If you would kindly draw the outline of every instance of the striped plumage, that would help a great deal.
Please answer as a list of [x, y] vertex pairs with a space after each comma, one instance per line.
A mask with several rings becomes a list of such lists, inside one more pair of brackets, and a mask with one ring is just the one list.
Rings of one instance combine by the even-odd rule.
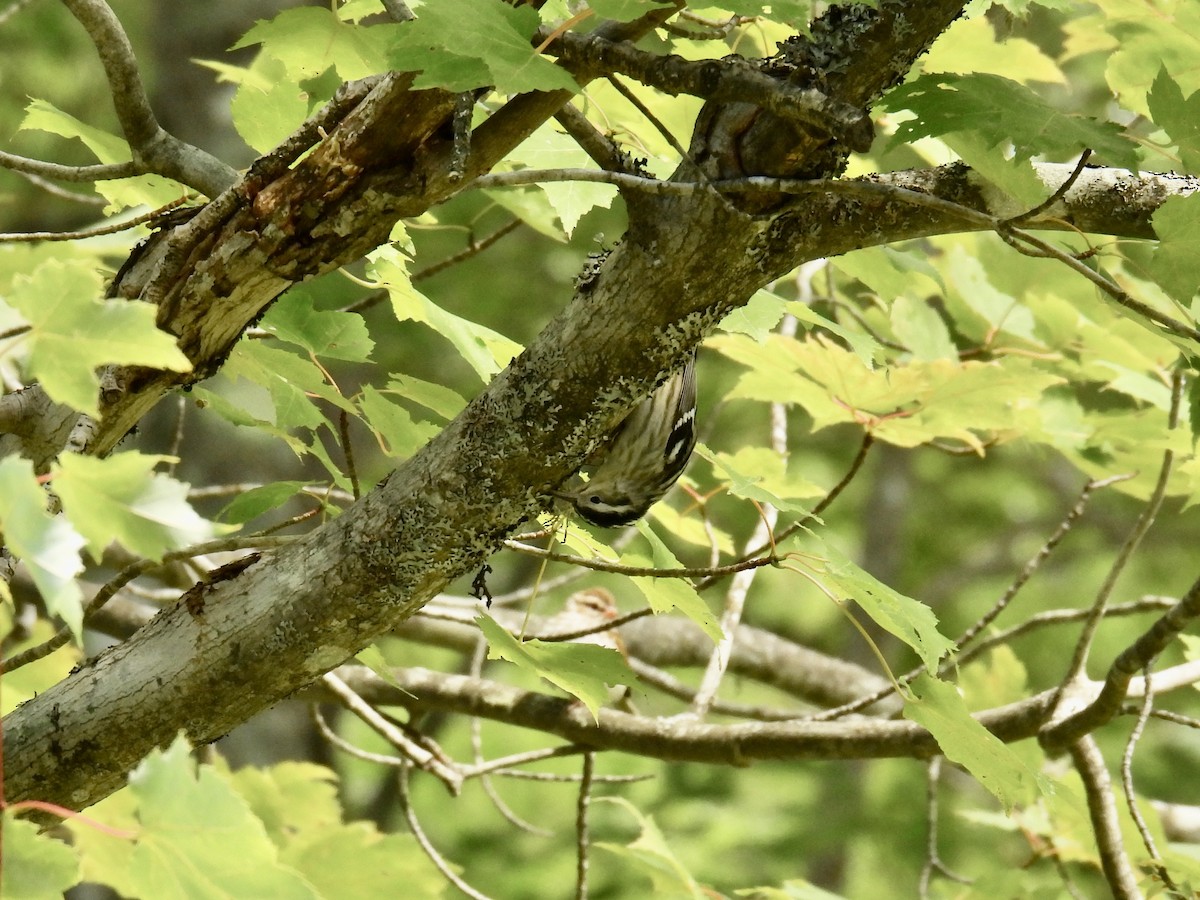
[[685, 469], [696, 443], [695, 422], [696, 388], [694, 353], [684, 367], [676, 372], [631, 411], [612, 433], [588, 481], [558, 495], [570, 502], [582, 518], [596, 525], [610, 527], [628, 524], [643, 516], [651, 506], [665, 495]]

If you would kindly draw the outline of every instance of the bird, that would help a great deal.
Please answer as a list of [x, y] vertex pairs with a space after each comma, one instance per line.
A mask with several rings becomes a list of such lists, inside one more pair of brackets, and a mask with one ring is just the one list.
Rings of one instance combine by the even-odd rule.
[[652, 505], [666, 494], [686, 468], [696, 443], [696, 404], [695, 353], [694, 349], [686, 363], [636, 406], [616, 427], [596, 454], [588, 480], [565, 490], [553, 492], [556, 497], [569, 503], [580, 517], [589, 523], [603, 527], [615, 527], [629, 524], [644, 516]]

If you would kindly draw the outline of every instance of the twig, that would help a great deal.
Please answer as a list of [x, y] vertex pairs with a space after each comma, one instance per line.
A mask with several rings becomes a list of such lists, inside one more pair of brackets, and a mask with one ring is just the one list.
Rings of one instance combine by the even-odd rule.
[[460, 792], [463, 778], [458, 771], [445, 763], [432, 752], [409, 738], [402, 730], [390, 722], [364, 700], [336, 675], [330, 672], [321, 677], [322, 682], [336, 695], [346, 708], [379, 734], [413, 763], [423, 770], [435, 776], [445, 785], [453, 796]]
[[1070, 754], [1083, 784], [1094, 834], [1099, 852], [1102, 871], [1116, 900], [1141, 900], [1142, 896], [1134, 873], [1126, 854], [1112, 791], [1112, 783], [1103, 758], [1095, 741], [1089, 734], [1070, 745]]
[[113, 164], [78, 166], [70, 166], [47, 162], [0, 151], [0, 167], [24, 174], [70, 182], [92, 182], [132, 177], [142, 174], [145, 170], [141, 165], [132, 161]]
[[[1169, 446], [1164, 452], [1157, 481], [1151, 495], [1133, 528], [1120, 548], [1092, 605], [1090, 614], [1077, 641], [1070, 665], [1062, 680], [1064, 686], [1081, 675], [1086, 665], [1089, 651], [1097, 629], [1103, 617], [1105, 607], [1118, 580], [1129, 560], [1154, 522], [1163, 501], [1174, 462], [1174, 451]], [[1173, 376], [1170, 409], [1168, 415], [1168, 430], [1173, 431], [1178, 427], [1184, 383], [1182, 367], [1178, 367]]]
[[[1065, 624], [1083, 620], [1091, 614], [1089, 609], [1058, 609], [1038, 613], [1009, 628], [993, 633], [955, 657], [954, 662], [959, 666], [965, 665], [992, 648], [1009, 642], [1016, 637], [1048, 625]], [[1170, 598], [1149, 598], [1138, 601], [1108, 606], [1105, 612], [1106, 617], [1119, 617], [1169, 609], [1176, 602]]]
[[[1110, 720], [1119, 711], [1128, 692], [1134, 675], [1148, 666], [1200, 612], [1200, 580], [1197, 580], [1178, 603], [1159, 619], [1113, 661], [1099, 693], [1092, 702], [1075, 712], [1044, 727], [1038, 737], [1043, 746], [1052, 751], [1069, 744]], [[1055, 695], [1062, 696], [1061, 686]]]
[[1161, 858], [1156, 845], [1138, 805], [1134, 788], [1132, 772], [1133, 755], [1153, 708], [1153, 692], [1151, 684], [1151, 672], [1148, 667], [1143, 672], [1145, 686], [1142, 701], [1135, 724], [1126, 743], [1122, 757], [1121, 770], [1122, 787], [1128, 809], [1141, 837], [1144, 846], [1158, 875], [1170, 891], [1178, 890]]
[[399, 768], [409, 764], [406, 758], [393, 755], [380, 754], [358, 747], [339, 735], [330, 727], [320, 710], [319, 704], [313, 703], [309, 705], [310, 718], [324, 738], [339, 749], [354, 757], [364, 761], [385, 766]]
[[166, 212], [178, 207], [193, 198], [184, 196], [160, 208], [109, 224], [87, 229], [65, 232], [28, 232], [0, 233], [0, 242], [17, 243], [68, 241], [78, 240], [122, 232], [157, 218]]
[[673, 578], [703, 578], [731, 574], [748, 569], [777, 564], [778, 560], [772, 557], [745, 560], [718, 567], [680, 568], [663, 569], [652, 567], [629, 566], [593, 559], [561, 554], [506, 539], [504, 546], [508, 549], [526, 555], [581, 567], [592, 570], [636, 577]]
[[1019, 226], [1041, 215], [1057, 202], [1062, 199], [1078, 179], [1086, 167], [1088, 161], [1092, 155], [1092, 150], [1088, 148], [1082, 152], [1072, 173], [1058, 187], [1053, 193], [1039, 204], [1023, 213], [1005, 220], [1004, 224], [1010, 226]]
[[949, 869], [940, 858], [938, 847], [938, 824], [940, 819], [938, 799], [940, 775], [943, 757], [939, 755], [930, 759], [926, 770], [927, 804], [926, 820], [927, 824], [926, 857], [918, 883], [918, 893], [921, 898], [927, 898], [931, 878], [935, 872], [953, 881], [963, 884], [971, 884], [972, 880]]
[[1134, 477], [1130, 475], [1119, 475], [1099, 480], [1089, 480], [1084, 486], [1075, 504], [1060, 523], [1055, 531], [1028, 561], [1016, 578], [988, 612], [963, 632], [955, 642], [955, 653], [962, 651], [1007, 608], [1010, 603], [1067, 534], [1084, 511], [1093, 491]]
[[616, 143], [598, 130], [580, 109], [568, 102], [555, 115], [555, 119], [596, 164], [605, 170], [616, 171], [630, 171], [625, 157]]
[[490, 896], [480, 892], [471, 886], [456, 873], [432, 843], [416, 815], [412, 805], [408, 782], [410, 766], [406, 765], [400, 767], [398, 775], [398, 801], [403, 811], [410, 830], [425, 854], [444, 877], [457, 888], [473, 900], [492, 900]]
[[577, 802], [576, 828], [577, 855], [575, 900], [588, 900], [589, 834], [588, 812], [590, 803], [594, 770], [594, 752], [589, 750], [583, 753], [583, 762]]
[[338, 431], [348, 476], [351, 482], [352, 493], [356, 501], [360, 498], [361, 494], [351, 439], [349, 431], [349, 415], [346, 410], [341, 409], [338, 419]]

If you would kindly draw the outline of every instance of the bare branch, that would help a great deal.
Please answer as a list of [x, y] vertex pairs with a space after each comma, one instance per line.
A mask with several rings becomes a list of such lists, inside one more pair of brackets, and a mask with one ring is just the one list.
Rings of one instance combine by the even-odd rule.
[[[365, 700], [373, 704], [404, 706], [414, 710], [437, 709], [472, 715], [553, 734], [575, 743], [657, 759], [741, 766], [755, 760], [846, 759], [896, 757], [926, 758], [940, 752], [936, 741], [924, 728], [910, 721], [869, 719], [833, 723], [806, 721], [707, 724], [688, 718], [649, 718], [607, 708], [600, 709], [596, 719], [581, 703], [466, 676], [413, 668], [391, 670], [399, 690], [362, 666], [341, 666], [335, 674]], [[1053, 696], [1050, 690], [1020, 702], [974, 714], [981, 723], [1006, 743], [1035, 735]]]
[[0, 242], [25, 243], [44, 241], [71, 241], [121, 232], [153, 220], [188, 201], [189, 197], [183, 197], [163, 207], [109, 224], [88, 229], [68, 232], [52, 232], [0, 233]]
[[1069, 746], [1072, 759], [1084, 785], [1085, 795], [1105, 877], [1116, 900], [1140, 900], [1142, 894], [1137, 885], [1137, 880], [1126, 854], [1113, 796], [1111, 779], [1095, 740], [1087, 735]]
[[1096, 698], [1079, 710], [1046, 726], [1038, 736], [1043, 746], [1052, 751], [1073, 743], [1081, 736], [1089, 733], [1110, 720], [1119, 713], [1135, 674], [1148, 667], [1188, 624], [1200, 615], [1200, 581], [1199, 579], [1173, 608], [1160, 618], [1114, 661], [1109, 670], [1102, 688]]
[[157, 122], [142, 84], [132, 46], [119, 21], [104, 0], [63, 0], [64, 4], [87, 31], [97, 50], [108, 80], [117, 116], [134, 157], [134, 161], [142, 170], [166, 175], [213, 198], [237, 180], [237, 174], [232, 168], [209, 154], [170, 135]]
[[1134, 786], [1132, 770], [1134, 752], [1152, 712], [1154, 695], [1152, 690], [1150, 669], [1146, 669], [1143, 676], [1144, 682], [1143, 701], [1139, 710], [1135, 724], [1126, 743], [1121, 762], [1121, 777], [1122, 787], [1127, 807], [1160, 879], [1172, 891], [1178, 890], [1166, 867], [1162, 864], [1155, 840], [1148, 827], [1139, 807]]
[[131, 177], [144, 173], [146, 169], [138, 163], [133, 161], [114, 164], [79, 166], [69, 166], [36, 160], [5, 152], [0, 151], [0, 167], [30, 175], [70, 182], [92, 182]]
[[[1164, 451], [1155, 486], [1130, 533], [1122, 544], [1093, 602], [1089, 616], [1076, 643], [1072, 659], [1062, 682], [1066, 684], [1083, 674], [1089, 651], [1105, 609], [1117, 581], [1130, 559], [1153, 524], [1163, 501], [1174, 462], [1174, 450], [1169, 447]], [[1183, 368], [1177, 367], [1172, 382], [1171, 402], [1167, 425], [1168, 431], [1178, 428], [1184, 385]]]

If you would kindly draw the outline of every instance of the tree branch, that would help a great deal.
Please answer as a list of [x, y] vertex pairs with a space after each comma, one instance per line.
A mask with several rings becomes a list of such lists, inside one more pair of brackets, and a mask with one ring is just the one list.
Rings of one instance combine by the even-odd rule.
[[108, 80], [118, 118], [134, 157], [134, 163], [143, 171], [154, 172], [172, 178], [213, 198], [237, 179], [235, 170], [209, 154], [167, 133], [157, 122], [142, 84], [132, 46], [119, 21], [104, 0], [62, 0], [69, 10], [85, 29], [96, 47]]
[[[869, 151], [873, 138], [873, 127], [869, 116], [861, 109], [835, 99], [815, 89], [797, 87], [761, 71], [744, 59], [733, 57], [717, 60], [688, 61], [676, 55], [662, 55], [640, 50], [629, 43], [615, 43], [596, 36], [567, 31], [559, 34], [546, 48], [548, 53], [559, 56], [576, 70], [592, 78], [611, 73], [623, 74], [672, 96], [683, 93], [718, 102], [745, 102], [770, 111], [782, 118], [805, 124], [842, 141], [851, 149], [860, 152]], [[551, 31], [543, 26], [534, 40], [537, 44], [550, 36]]]

